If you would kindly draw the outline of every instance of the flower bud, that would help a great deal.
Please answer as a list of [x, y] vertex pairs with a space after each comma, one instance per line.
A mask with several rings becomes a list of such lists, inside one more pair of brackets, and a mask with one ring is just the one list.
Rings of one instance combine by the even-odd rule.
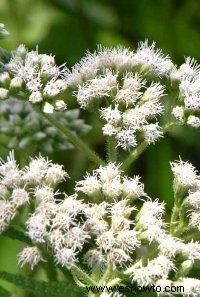
[[20, 77], [17, 76], [13, 78], [10, 83], [10, 90], [15, 91], [16, 91], [22, 88], [23, 83], [23, 79]]
[[7, 99], [9, 95], [9, 91], [8, 90], [4, 88], [0, 88], [0, 99], [5, 100], [3, 99]]
[[10, 77], [8, 72], [4, 72], [0, 74], [0, 84], [3, 86], [7, 86], [8, 82], [10, 81]]
[[35, 92], [33, 92], [29, 97], [29, 101], [31, 101], [33, 103], [37, 103], [42, 101], [43, 99], [41, 92], [37, 91]]
[[54, 109], [53, 105], [52, 105], [47, 102], [46, 101], [43, 108], [43, 112], [45, 113], [52, 114], [54, 110]]
[[0, 24], [0, 39], [3, 39], [9, 36], [11, 34], [5, 29], [5, 25], [1, 23]]

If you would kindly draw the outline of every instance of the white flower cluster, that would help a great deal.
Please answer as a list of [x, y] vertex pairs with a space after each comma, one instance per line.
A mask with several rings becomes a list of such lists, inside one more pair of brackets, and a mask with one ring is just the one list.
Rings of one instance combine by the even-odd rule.
[[[10, 61], [4, 65], [4, 71], [0, 75], [0, 98], [4, 99], [17, 92], [21, 97], [24, 91], [28, 92], [30, 103], [38, 103], [45, 113], [51, 113], [55, 110], [62, 111], [66, 109], [66, 104], [60, 95], [67, 89], [77, 88], [73, 93], [82, 109], [96, 107], [100, 112], [100, 116], [104, 121], [103, 134], [109, 137], [114, 137], [117, 142], [117, 146], [127, 150], [138, 145], [138, 140], [142, 138], [149, 143], [154, 143], [164, 135], [159, 119], [167, 107], [172, 117], [182, 124], [186, 123], [195, 128], [200, 128], [200, 119], [198, 113], [200, 105], [200, 91], [199, 87], [200, 75], [200, 67], [194, 59], [186, 58], [185, 62], [178, 68], [174, 65], [169, 57], [164, 55], [161, 50], [157, 49], [154, 43], [150, 45], [146, 41], [140, 44], [135, 52], [122, 47], [112, 48], [104, 48], [100, 46], [94, 54], [89, 53], [77, 64], [70, 71], [63, 65], [59, 67], [55, 63], [54, 57], [50, 55], [39, 54], [37, 50], [28, 52], [24, 45], [20, 45], [16, 50], [12, 52]], [[169, 89], [176, 90], [176, 102], [170, 103], [171, 97]], [[171, 85], [164, 86], [165, 81], [163, 77], [171, 78]], [[161, 103], [164, 95], [168, 96], [166, 104]]]
[[[54, 189], [58, 183], [64, 180], [67, 175], [61, 165], [55, 164], [41, 157], [31, 160], [28, 166], [22, 169], [19, 168], [14, 158], [13, 152], [11, 152], [5, 163], [2, 159], [0, 165], [0, 233], [2, 233], [10, 225], [12, 221], [20, 212], [22, 208], [32, 200], [41, 207], [42, 203], [47, 202], [51, 206], [51, 201], [54, 200]], [[35, 222], [30, 217], [27, 223], [30, 228], [28, 232], [31, 239], [39, 238], [41, 235], [41, 228], [45, 229], [45, 222], [40, 215]], [[27, 248], [20, 256], [19, 262], [23, 265], [25, 262], [30, 263], [32, 267], [38, 263], [40, 258], [36, 249], [34, 249], [32, 253]], [[48, 204], [46, 204], [46, 211], [51, 211], [48, 208]], [[33, 193], [33, 187], [35, 188]], [[24, 263], [22, 260], [24, 257]]]
[[106, 122], [103, 128], [103, 134], [109, 136], [115, 136], [119, 146], [125, 149], [137, 146], [136, 134], [142, 134], [147, 142], [153, 143], [162, 136], [162, 131], [157, 122], [151, 122], [164, 112], [164, 107], [161, 103], [165, 88], [159, 82], [163, 76], [167, 76], [172, 82], [171, 89], [175, 88], [173, 82], [176, 81], [179, 87], [179, 92], [176, 92], [176, 97], [182, 98], [178, 105], [171, 104], [170, 108], [173, 116], [181, 123], [186, 123], [191, 126], [196, 128], [200, 128], [200, 119], [197, 112], [200, 106], [200, 91], [199, 87], [200, 75], [200, 67], [194, 59], [186, 58], [185, 62], [178, 68], [174, 65], [169, 57], [164, 55], [161, 50], [157, 49], [154, 42], [151, 46], [147, 41], [139, 44], [138, 48], [135, 52], [122, 47], [114, 48], [107, 48], [99, 47], [97, 51], [93, 54], [89, 53], [65, 75], [66, 80], [68, 85], [72, 87], [78, 87], [78, 90], [74, 93], [81, 108], [86, 108], [95, 104], [99, 107], [99, 100], [104, 107], [100, 110], [101, 116]]
[[179, 161], [173, 162], [171, 163], [171, 167], [176, 180], [182, 187], [190, 188], [194, 188], [198, 187], [199, 183], [199, 179], [197, 171], [193, 165], [187, 161], [185, 162], [180, 159]]
[[[186, 243], [182, 240], [180, 238], [174, 237], [168, 232], [167, 224], [163, 222], [162, 216], [164, 212], [164, 204], [157, 201], [153, 202], [150, 200], [145, 202], [136, 217], [136, 225], [134, 229], [138, 232], [139, 236], [138, 237], [142, 242], [152, 244], [152, 242], [157, 245], [157, 256], [146, 263], [141, 260], [132, 265], [131, 267], [126, 270], [126, 274], [130, 275], [131, 279], [139, 285], [142, 286], [146, 286], [154, 284], [159, 285], [160, 280], [166, 280], [169, 276], [170, 272], [180, 269], [187, 271], [188, 268], [191, 269], [200, 256], [200, 243], [192, 241]], [[176, 258], [178, 254], [181, 258], [182, 262], [180, 268], [176, 267]]]
[[181, 161], [175, 162], [177, 163], [172, 163], [172, 169], [174, 173], [175, 177], [175, 178], [180, 185], [181, 186], [187, 189], [187, 191], [184, 197], [183, 197], [185, 200], [185, 204], [190, 206], [189, 214], [190, 224], [191, 226], [200, 230], [200, 177], [197, 171], [193, 165], [188, 162], [184, 162], [180, 160]]
[[66, 78], [69, 85], [74, 86], [81, 84], [85, 81], [93, 78], [100, 72], [106, 69], [111, 69], [119, 71], [145, 71], [155, 76], [159, 77], [163, 76], [167, 76], [174, 67], [173, 63], [169, 57], [164, 55], [160, 49], [156, 49], [155, 43], [149, 46], [148, 41], [140, 43], [138, 48], [136, 52], [130, 50], [124, 47], [110, 48], [99, 46], [96, 52], [92, 54], [88, 52], [84, 58], [78, 63], [73, 67], [71, 73], [67, 73]]
[[182, 98], [183, 104], [182, 106], [176, 106], [172, 112], [175, 118], [183, 123], [185, 121], [187, 124], [195, 128], [200, 128], [200, 119], [198, 113], [200, 106], [200, 89], [199, 85], [200, 79], [200, 66], [195, 59], [189, 57], [185, 59], [185, 63], [180, 66], [179, 69], [174, 68], [171, 74], [171, 79], [179, 82], [180, 97]]
[[109, 136], [114, 136], [117, 140], [117, 146], [122, 147], [124, 150], [137, 146], [137, 137], [142, 136], [149, 143], [155, 143], [163, 134], [162, 130], [158, 123], [159, 122], [151, 122], [163, 113], [163, 107], [161, 103], [161, 99], [164, 95], [164, 89], [160, 83], [152, 83], [148, 87], [137, 72], [135, 75], [129, 72], [123, 78], [123, 84], [121, 88], [117, 87], [116, 95], [113, 99], [113, 105], [101, 109], [101, 117], [107, 122], [103, 127], [103, 134]]
[[159, 82], [155, 83], [147, 84], [147, 81], [143, 80], [139, 73], [126, 72], [126, 73], [121, 80], [122, 87], [117, 79], [120, 76], [118, 72], [114, 74], [114, 72], [107, 70], [106, 72], [87, 81], [83, 85], [79, 85], [78, 91], [75, 92], [78, 102], [83, 109], [93, 102], [93, 105], [95, 99], [101, 99], [106, 102], [106, 98], [111, 98], [111, 104], [107, 107], [101, 108], [100, 111], [101, 117], [107, 122], [103, 127], [103, 134], [109, 136], [114, 136], [117, 140], [118, 146], [124, 149], [128, 149], [137, 145], [137, 141], [136, 136], [142, 135], [147, 142], [151, 143], [155, 143], [159, 138], [163, 136], [162, 130], [158, 123], [159, 122], [151, 122], [163, 113], [163, 107], [161, 103], [161, 99], [164, 95], [164, 88]]
[[53, 56], [44, 54], [39, 54], [38, 50], [32, 51], [27, 50], [24, 45], [20, 45], [16, 50], [11, 53], [11, 58], [9, 62], [4, 65], [4, 72], [0, 74], [0, 98], [5, 100], [8, 96], [23, 90], [29, 94], [29, 101], [35, 104], [40, 103], [43, 107], [43, 111], [47, 113], [53, 113], [53, 109], [61, 111], [66, 109], [66, 105], [64, 101], [59, 99], [59, 95], [65, 91], [67, 87], [66, 81], [61, 78], [62, 74], [67, 71], [65, 66], [63, 65], [59, 67], [55, 64], [55, 60]]
[[[18, 256], [20, 266], [27, 264], [33, 269], [40, 261], [46, 261], [42, 246], [47, 247], [57, 265], [70, 269], [76, 264], [86, 264], [93, 272], [98, 266], [102, 275], [110, 265], [114, 271], [124, 273], [129, 276], [131, 280], [141, 286], [156, 284], [164, 288], [164, 284], [174, 285], [178, 283], [186, 285], [188, 294], [199, 292], [199, 281], [193, 279], [194, 287], [190, 283], [189, 279], [181, 277], [178, 272], [182, 271], [184, 276], [200, 258], [200, 243], [196, 241], [186, 241], [176, 237], [168, 231], [168, 225], [164, 222], [163, 217], [165, 210], [164, 204], [147, 198], [144, 202], [144, 187], [137, 176], [133, 178], [124, 177], [117, 164], [110, 163], [106, 166], [101, 166], [93, 171], [92, 175], [87, 174], [84, 180], [77, 182], [75, 194], [70, 196], [65, 195], [63, 200], [61, 193], [55, 190], [56, 185], [68, 176], [60, 165], [54, 164], [41, 157], [31, 160], [28, 166], [19, 170], [12, 153], [6, 162], [1, 161], [1, 199], [0, 210], [1, 232], [5, 229], [17, 213], [18, 208], [30, 201], [34, 203], [34, 208], [25, 223], [32, 246], [24, 248]], [[191, 163], [180, 161], [172, 163], [172, 169], [174, 173], [176, 182], [190, 193], [184, 200], [194, 208], [194, 213], [199, 213], [199, 178], [195, 169]], [[157, 247], [155, 253], [144, 259], [135, 258], [136, 254], [141, 254], [145, 247], [150, 252], [153, 245]], [[171, 272], [179, 276], [173, 281], [169, 279]], [[134, 203], [139, 198], [137, 202], [142, 205], [138, 211]], [[88, 195], [87, 199], [81, 200], [84, 195]], [[84, 255], [80, 254], [84, 247]]]
[[95, 240], [96, 246], [88, 251], [85, 255], [85, 260], [89, 267], [93, 269], [98, 266], [104, 268], [109, 262], [114, 268], [126, 265], [131, 261], [131, 255], [135, 249], [140, 246], [140, 242], [138, 239], [138, 233], [131, 228], [133, 223], [130, 219], [130, 215], [136, 209], [130, 206], [128, 200], [121, 200], [121, 201], [112, 203], [110, 204], [103, 202], [98, 205], [92, 203], [87, 206], [89, 207], [85, 209], [85, 214], [87, 219], [85, 223], [86, 228], [91, 235]]
[[102, 200], [108, 200], [119, 199], [120, 197], [125, 198], [136, 199], [146, 195], [144, 191], [144, 185], [140, 181], [140, 177], [136, 176], [132, 178], [124, 177], [121, 176], [121, 172], [118, 164], [110, 163], [106, 166], [101, 166], [97, 169], [93, 171], [92, 175], [88, 174], [86, 175], [85, 179], [78, 182], [77, 183], [75, 188], [77, 192], [82, 192], [87, 195], [93, 197], [98, 196]]

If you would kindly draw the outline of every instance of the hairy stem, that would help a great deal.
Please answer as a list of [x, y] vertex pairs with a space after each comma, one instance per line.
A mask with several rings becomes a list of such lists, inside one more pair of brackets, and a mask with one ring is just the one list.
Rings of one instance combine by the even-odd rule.
[[123, 163], [121, 166], [122, 171], [123, 170], [126, 170], [141, 154], [145, 151], [148, 146], [149, 145], [147, 141], [143, 141], [127, 158]]
[[[133, 150], [131, 154], [125, 160], [121, 166], [122, 171], [123, 170], [125, 170], [136, 160], [137, 160], [140, 155], [146, 150], [149, 145], [147, 141], [143, 141], [137, 148]], [[171, 123], [167, 123], [163, 128], [163, 133], [167, 133], [172, 127], [177, 126], [181, 126], [182, 124], [183, 123], [175, 122], [169, 122]]]
[[99, 166], [99, 165], [103, 164], [103, 162], [99, 156], [91, 149], [77, 136], [66, 127], [65, 127], [58, 121], [55, 118], [48, 114], [44, 113], [42, 113], [44, 117], [61, 131], [74, 145], [84, 153], [91, 161], [95, 163]]
[[108, 161], [112, 162], [116, 162], [117, 160], [117, 156], [116, 141], [114, 137], [108, 137], [108, 148], [107, 146], [108, 154]]

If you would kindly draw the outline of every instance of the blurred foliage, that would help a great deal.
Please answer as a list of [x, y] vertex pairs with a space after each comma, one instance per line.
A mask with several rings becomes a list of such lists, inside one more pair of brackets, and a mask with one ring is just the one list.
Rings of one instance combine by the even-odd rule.
[[[11, 50], [21, 43], [25, 43], [27, 47], [34, 48], [39, 45], [40, 52], [55, 54], [57, 62], [61, 64], [67, 62], [68, 68], [79, 60], [87, 49], [93, 51], [98, 43], [108, 46], [115, 46], [119, 44], [134, 48], [140, 40], [147, 38], [151, 41], [155, 40], [160, 48], [170, 55], [177, 64], [181, 63], [186, 55], [200, 60], [200, 2], [195, 0], [142, 0], [138, 1], [124, 0], [23, 0], [0, 0], [0, 22], [5, 23], [6, 27], [11, 34], [9, 38], [1, 41], [1, 46]], [[172, 176], [169, 162], [181, 156], [183, 160], [190, 160], [197, 168], [199, 164], [199, 132], [189, 129], [179, 129], [172, 131], [165, 139], [150, 147], [132, 167], [129, 174], [140, 174], [145, 185], [147, 193], [154, 198], [158, 197], [167, 203], [168, 211], [170, 211], [173, 203], [172, 182]], [[71, 192], [74, 182], [79, 179], [90, 166], [78, 150], [49, 155], [54, 161], [64, 164], [71, 177], [71, 185], [65, 190]], [[103, 138], [94, 114], [89, 115], [84, 112], [80, 115], [85, 118], [86, 123], [94, 125], [93, 129], [83, 138], [102, 155], [106, 154], [103, 142]], [[19, 249], [18, 244], [9, 245], [7, 240], [0, 239], [0, 269], [16, 273], [16, 261], [13, 256], [15, 251]], [[7, 153], [6, 148], [0, 147], [0, 155], [4, 157]], [[6, 254], [1, 250], [7, 250]], [[22, 156], [17, 155], [20, 159]]]

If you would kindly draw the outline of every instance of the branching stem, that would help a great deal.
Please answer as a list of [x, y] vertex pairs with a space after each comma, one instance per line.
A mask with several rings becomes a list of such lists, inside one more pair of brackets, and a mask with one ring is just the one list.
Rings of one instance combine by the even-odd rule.
[[44, 113], [42, 113], [44, 117], [62, 132], [77, 148], [84, 153], [91, 161], [95, 163], [99, 166], [99, 165], [103, 164], [103, 162], [99, 156], [91, 149], [77, 136], [66, 127], [65, 127], [58, 121], [55, 118], [48, 114]]

